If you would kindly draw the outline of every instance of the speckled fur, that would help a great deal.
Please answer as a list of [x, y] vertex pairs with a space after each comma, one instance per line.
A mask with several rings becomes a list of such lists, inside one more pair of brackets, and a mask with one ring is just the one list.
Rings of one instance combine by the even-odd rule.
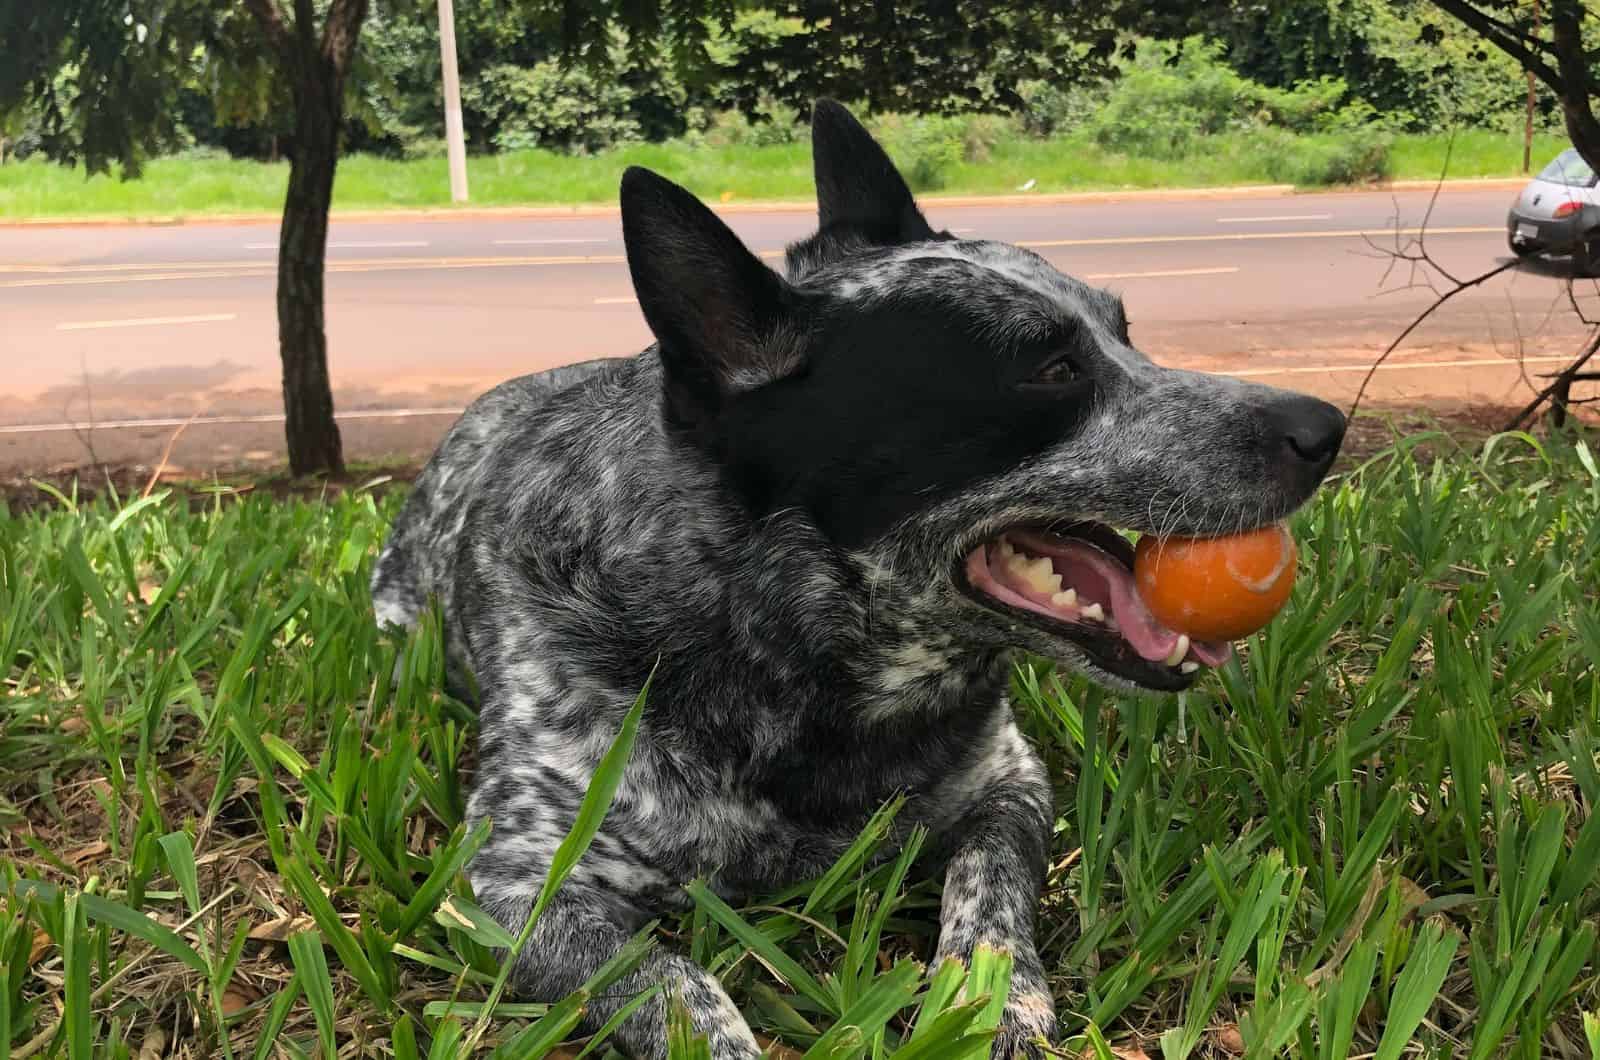
[[[1102, 674], [1073, 643], [999, 618], [958, 591], [951, 573], [976, 540], [1011, 521], [1081, 516], [1146, 529], [1217, 529], [1283, 515], [1301, 499], [1260, 485], [1273, 469], [1253, 466], [1233, 412], [1270, 391], [1156, 368], [1128, 345], [1119, 302], [1009, 245], [955, 240], [927, 229], [885, 157], [841, 109], [819, 105], [818, 175], [823, 231], [790, 251], [786, 291], [838, 326], [871, 305], [930, 297], [964, 301], [997, 346], [1071, 320], [1090, 330], [1104, 360], [1102, 398], [1080, 424], [1027, 462], [933, 491], [892, 524], [841, 546], [802, 505], [752, 512], [713, 456], [670, 413], [677, 370], [657, 346], [633, 358], [592, 362], [507, 382], [474, 403], [441, 443], [395, 523], [372, 580], [378, 619], [409, 626], [435, 595], [446, 618], [453, 684], [475, 681], [481, 711], [480, 755], [468, 818], [493, 820], [492, 835], [469, 869], [477, 898], [507, 928], [519, 929], [599, 760], [653, 666], [654, 689], [612, 813], [518, 960], [513, 981], [523, 996], [551, 1001], [574, 989], [651, 916], [685, 906], [682, 884], [701, 877], [730, 899], [771, 891], [824, 870], [890, 796], [910, 797], [900, 825], [928, 827], [945, 882], [939, 955], [966, 958], [982, 943], [1014, 953], [1013, 992], [994, 1054], [1008, 1055], [1054, 1033], [1054, 1000], [1032, 936], [1054, 814], [1049, 778], [1015, 725], [1005, 696], [1011, 651], [1025, 647]], [[718, 982], [681, 956], [661, 951], [585, 1015], [595, 1027], [646, 985], [680, 995], [718, 1060], [757, 1056], [755, 1040]], [[736, 363], [713, 365], [729, 392], [758, 388], [803, 366], [808, 332], [748, 325], [736, 343], [760, 346]], [[616, 1041], [635, 1057], [665, 1056], [663, 999], [624, 1022]], [[875, 181], [899, 214], [872, 217]]]

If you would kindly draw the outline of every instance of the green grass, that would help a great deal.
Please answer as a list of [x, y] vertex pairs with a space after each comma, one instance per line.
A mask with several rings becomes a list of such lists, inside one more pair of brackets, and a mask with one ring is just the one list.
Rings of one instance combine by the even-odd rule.
[[[366, 573], [401, 495], [365, 490], [287, 501], [221, 487], [211, 492], [50, 504], [0, 519], [0, 1057], [541, 1056], [569, 1032], [581, 1001], [655, 945], [677, 946], [721, 976], [758, 1030], [805, 1056], [979, 1059], [1009, 972], [999, 956], [973, 970], [921, 968], [936, 929], [937, 888], [908, 854], [884, 863], [871, 858], [897, 807], [887, 805], [831, 873], [738, 911], [694, 886], [695, 912], [642, 936], [580, 993], [552, 1007], [504, 996], [492, 950], [514, 940], [473, 906], [460, 870], [484, 836], [461, 823], [474, 713], [441, 693], [442, 653], [434, 624], [405, 640], [378, 633], [370, 620]], [[1250, 1056], [1596, 1056], [1600, 1046], [1600, 813], [1600, 603], [1600, 468], [1579, 439], [1501, 436], [1479, 450], [1420, 461], [1417, 446], [1450, 450], [1440, 438], [1413, 437], [1338, 478], [1296, 520], [1303, 566], [1291, 607], [1235, 661], [1180, 699], [1112, 698], [1034, 663], [1016, 673], [1018, 714], [1056, 779], [1059, 820], [1038, 935], [1074, 1057], [1137, 1044], [1168, 1059], [1221, 1055], [1217, 1034], [1241, 1035]], [[610, 796], [597, 782], [565, 849], [578, 858]], [[679, 1027], [674, 1057], [704, 1056]], [[620, 765], [632, 731], [625, 725], [611, 759]]]
[[[1003, 139], [982, 158], [947, 165], [920, 189], [945, 194], [1005, 194], [1033, 179], [1037, 193], [1128, 188], [1194, 187], [1262, 183], [1317, 183], [1324, 168], [1316, 163], [1333, 141], [1327, 137], [1273, 137], [1239, 134], [1210, 138], [1183, 160], [1159, 160], [1110, 153], [1081, 136], [1051, 140]], [[810, 152], [806, 145], [716, 147], [669, 144], [633, 146], [585, 158], [530, 150], [468, 159], [473, 206], [613, 203], [622, 168], [635, 163], [655, 168], [711, 200], [809, 199], [813, 194]], [[95, 216], [139, 217], [280, 210], [288, 165], [217, 159], [168, 158], [151, 162], [141, 180], [125, 182], [106, 175], [85, 180], [83, 172], [38, 161], [0, 166], [0, 218]], [[443, 158], [402, 161], [357, 155], [341, 162], [335, 193], [335, 209], [449, 207], [447, 170]], [[1449, 174], [1456, 177], [1515, 176], [1520, 172], [1521, 137], [1470, 130], [1459, 135]], [[1400, 136], [1391, 150], [1392, 176], [1399, 179], [1434, 179], [1444, 170], [1443, 136]], [[1535, 143], [1535, 166], [1541, 165], [1566, 145], [1557, 137], [1542, 134]]]
[[[1447, 170], [1452, 178], [1479, 178], [1520, 176], [1523, 145], [1521, 133], [1511, 135], [1472, 130], [1459, 133], [1453, 138], [1443, 133], [1397, 137], [1391, 149], [1391, 161], [1396, 173], [1415, 179], [1435, 179]], [[1536, 173], [1571, 143], [1564, 137], [1546, 133], [1535, 134], [1531, 152], [1532, 171]]]

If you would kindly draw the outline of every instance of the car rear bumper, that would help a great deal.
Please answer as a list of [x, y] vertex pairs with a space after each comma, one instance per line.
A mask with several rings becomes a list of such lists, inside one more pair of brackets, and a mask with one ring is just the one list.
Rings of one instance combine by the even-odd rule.
[[1507, 242], [1516, 250], [1526, 253], [1543, 252], [1572, 253], [1596, 227], [1596, 219], [1589, 208], [1564, 218], [1535, 217], [1524, 214], [1513, 208], [1507, 213]]

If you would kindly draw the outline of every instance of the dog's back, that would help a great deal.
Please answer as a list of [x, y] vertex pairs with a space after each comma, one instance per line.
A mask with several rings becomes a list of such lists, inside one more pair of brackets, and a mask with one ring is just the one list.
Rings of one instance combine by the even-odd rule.
[[379, 623], [410, 628], [425, 608], [430, 595], [437, 596], [446, 614], [452, 610], [457, 541], [471, 500], [486, 493], [498, 465], [516, 452], [505, 444], [509, 435], [539, 430], [542, 414], [561, 405], [560, 397], [625, 370], [626, 359], [599, 359], [551, 369], [506, 381], [476, 399], [449, 430], [417, 479], [391, 529], [389, 540], [375, 566], [372, 582], [373, 603]]

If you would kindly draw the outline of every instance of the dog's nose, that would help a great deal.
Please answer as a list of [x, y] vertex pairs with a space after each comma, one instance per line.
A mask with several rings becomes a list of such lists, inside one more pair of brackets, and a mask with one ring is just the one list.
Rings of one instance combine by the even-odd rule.
[[1274, 403], [1267, 411], [1268, 428], [1277, 433], [1292, 456], [1323, 469], [1330, 465], [1340, 449], [1346, 428], [1346, 419], [1339, 409], [1326, 402], [1314, 398], [1296, 395]]

